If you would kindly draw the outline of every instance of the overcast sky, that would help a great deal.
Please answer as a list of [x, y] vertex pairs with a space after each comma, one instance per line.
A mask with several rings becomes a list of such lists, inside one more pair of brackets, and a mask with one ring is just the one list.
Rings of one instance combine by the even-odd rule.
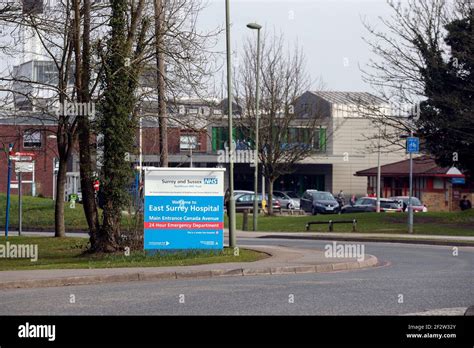
[[[371, 91], [370, 87], [362, 81], [359, 66], [365, 66], [372, 55], [367, 45], [361, 38], [367, 34], [362, 24], [362, 17], [373, 23], [378, 23], [378, 16], [386, 17], [391, 15], [390, 9], [385, 0], [231, 0], [232, 44], [232, 49], [238, 51], [241, 43], [248, 35], [256, 35], [246, 28], [246, 24], [250, 22], [257, 22], [270, 31], [283, 32], [288, 42], [297, 40], [304, 49], [307, 60], [307, 68], [313, 79], [319, 76], [323, 78], [326, 90], [351, 91]], [[210, 28], [225, 24], [225, 0], [210, 0], [207, 8], [203, 11], [199, 23], [205, 28]], [[225, 33], [219, 43], [219, 49], [225, 50]]]
[[[367, 45], [361, 38], [367, 34], [362, 24], [362, 18], [366, 18], [370, 23], [377, 23], [379, 16], [386, 17], [391, 15], [390, 9], [385, 0], [230, 0], [231, 4], [232, 40], [232, 49], [238, 54], [242, 42], [249, 36], [256, 37], [256, 33], [245, 27], [248, 22], [256, 22], [260, 24], [267, 30], [284, 33], [287, 43], [292, 44], [296, 39], [303, 48], [307, 59], [307, 67], [312, 79], [322, 77], [326, 90], [349, 91], [371, 91], [371, 88], [362, 81], [359, 66], [365, 66], [372, 55]], [[225, 0], [202, 0], [208, 2], [208, 6], [202, 11], [198, 24], [203, 30], [209, 30], [225, 26]], [[221, 52], [225, 52], [225, 34], [223, 31], [216, 49]], [[7, 64], [11, 66], [15, 62], [0, 60], [0, 71], [4, 70]], [[222, 72], [216, 79], [222, 80]]]

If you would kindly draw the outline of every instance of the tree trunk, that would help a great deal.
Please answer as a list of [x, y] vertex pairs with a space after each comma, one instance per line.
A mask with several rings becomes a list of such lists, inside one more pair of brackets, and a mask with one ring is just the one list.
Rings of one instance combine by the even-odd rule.
[[64, 201], [67, 167], [67, 158], [60, 156], [59, 161], [59, 167], [56, 182], [55, 212], [55, 237], [65, 237], [65, 228], [64, 215], [65, 199]]
[[162, 0], [154, 0], [155, 22], [155, 33], [156, 41], [155, 54], [157, 66], [157, 78], [158, 108], [159, 116], [158, 114], [159, 129], [160, 167], [168, 167], [168, 145], [167, 122], [166, 88], [165, 83], [165, 65], [163, 49], [164, 42], [163, 33], [163, 25], [165, 20], [164, 16], [165, 14]]
[[[78, 121], [78, 129], [80, 173], [80, 178], [84, 212], [88, 223], [91, 247], [91, 250], [97, 250], [99, 241], [99, 219], [95, 194], [93, 186], [93, 167], [92, 163], [93, 159], [91, 148], [91, 136], [90, 123], [88, 117], [80, 117]], [[90, 102], [89, 90], [90, 72], [90, 0], [85, 0], [83, 8], [84, 13], [83, 36], [80, 35], [80, 21], [75, 22], [74, 48], [76, 57], [76, 89], [78, 96], [78, 101], [82, 103]], [[77, 0], [75, 0], [75, 12], [76, 18], [80, 18], [79, 7]], [[83, 41], [81, 53], [81, 36]]]
[[80, 169], [81, 187], [84, 211], [88, 225], [91, 245], [91, 249], [94, 250], [97, 248], [99, 228], [99, 218], [98, 214], [95, 194], [93, 186], [93, 180], [92, 159], [90, 145], [91, 136], [90, 135], [90, 125], [88, 119], [82, 116], [78, 122], [80, 158]]

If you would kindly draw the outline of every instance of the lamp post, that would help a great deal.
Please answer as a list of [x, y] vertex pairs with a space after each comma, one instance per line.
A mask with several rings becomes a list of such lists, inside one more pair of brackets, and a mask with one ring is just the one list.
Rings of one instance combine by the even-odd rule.
[[[254, 191], [253, 214], [253, 231], [257, 231], [258, 210], [258, 159], [259, 137], [259, 82], [260, 60], [260, 31], [262, 27], [261, 25], [254, 23], [250, 23], [246, 25], [248, 28], [253, 30], [257, 30], [257, 48], [256, 83], [256, 110], [255, 133], [255, 142], [254, 159], [255, 163], [254, 174]], [[264, 199], [262, 192], [262, 204]]]
[[381, 151], [381, 131], [379, 127], [378, 140], [378, 149], [377, 168], [377, 192], [376, 211], [378, 213], [380, 213], [380, 206], [381, 186], [381, 165], [380, 161]]
[[[412, 206], [413, 184], [413, 154], [411, 150], [409, 156], [410, 161], [409, 166], [409, 191], [408, 212], [408, 233], [411, 234], [413, 233], [413, 210]], [[410, 131], [410, 137], [413, 137], [413, 131]]]
[[8, 239], [9, 223], [9, 216], [10, 216], [9, 212], [10, 208], [10, 198], [11, 178], [11, 169], [12, 165], [11, 156], [13, 149], [13, 144], [9, 144], [8, 151], [8, 159], [7, 180], [7, 192], [6, 209], [5, 230], [5, 237], [7, 241]]
[[235, 233], [236, 229], [235, 212], [234, 182], [234, 167], [233, 163], [234, 149], [233, 141], [232, 110], [232, 89], [231, 80], [232, 74], [231, 63], [230, 18], [230, 0], [226, 0], [225, 6], [226, 12], [226, 36], [227, 70], [227, 98], [228, 106], [227, 104], [228, 122], [228, 142], [230, 147], [229, 152], [229, 204], [229, 247], [236, 248], [236, 238]]

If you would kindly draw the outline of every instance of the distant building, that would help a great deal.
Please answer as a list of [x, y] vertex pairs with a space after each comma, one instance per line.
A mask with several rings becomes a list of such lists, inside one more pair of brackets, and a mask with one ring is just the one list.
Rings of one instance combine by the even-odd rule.
[[[413, 159], [413, 195], [421, 200], [432, 211], [454, 211], [459, 210], [459, 200], [466, 194], [472, 201], [474, 189], [473, 183], [466, 180], [465, 176], [455, 168], [441, 167], [436, 164], [434, 159], [428, 156], [421, 156]], [[398, 162], [386, 164], [381, 167], [381, 191], [383, 197], [400, 196], [409, 196], [409, 160], [404, 160]], [[367, 177], [367, 191], [376, 192], [377, 167], [367, 169], [355, 172], [356, 177]]]

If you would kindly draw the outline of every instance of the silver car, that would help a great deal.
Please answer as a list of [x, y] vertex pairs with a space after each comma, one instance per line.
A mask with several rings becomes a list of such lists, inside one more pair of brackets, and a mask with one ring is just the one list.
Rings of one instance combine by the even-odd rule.
[[282, 208], [299, 210], [300, 208], [300, 200], [294, 192], [273, 191], [273, 196], [274, 198], [279, 200]]

